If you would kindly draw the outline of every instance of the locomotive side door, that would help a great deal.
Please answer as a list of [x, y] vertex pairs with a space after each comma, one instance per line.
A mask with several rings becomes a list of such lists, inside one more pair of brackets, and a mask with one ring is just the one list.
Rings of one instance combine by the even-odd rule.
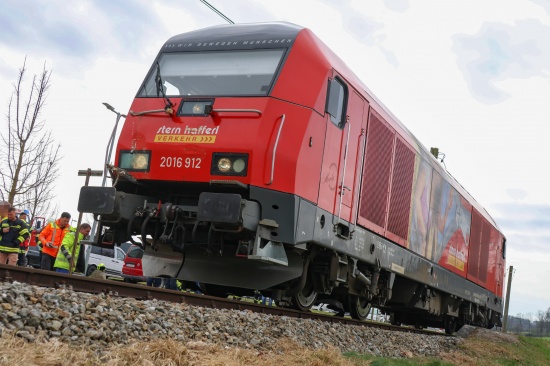
[[357, 210], [354, 206], [355, 198], [360, 175], [355, 174], [364, 144], [364, 132], [366, 121], [363, 121], [363, 112], [367, 103], [336, 74], [329, 82], [326, 110], [327, 123], [319, 193], [319, 206], [327, 210], [333, 214], [332, 224], [338, 229], [338, 235], [345, 237], [349, 236], [349, 226], [354, 224]]

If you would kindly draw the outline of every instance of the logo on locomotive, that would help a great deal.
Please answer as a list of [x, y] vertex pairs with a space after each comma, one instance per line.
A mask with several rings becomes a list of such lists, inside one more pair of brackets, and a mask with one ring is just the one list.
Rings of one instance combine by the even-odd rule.
[[213, 128], [204, 125], [194, 128], [187, 126], [184, 128], [183, 133], [181, 127], [173, 127], [161, 126], [156, 133], [154, 140], [154, 142], [189, 143], [214, 143], [219, 130], [219, 126]]

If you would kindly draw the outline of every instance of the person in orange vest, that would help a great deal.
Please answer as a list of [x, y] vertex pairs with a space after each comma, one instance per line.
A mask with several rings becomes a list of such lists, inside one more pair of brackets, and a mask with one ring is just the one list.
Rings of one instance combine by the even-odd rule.
[[39, 236], [39, 239], [43, 246], [42, 250], [41, 269], [46, 270], [54, 271], [53, 265], [54, 265], [58, 252], [64, 238], [65, 234], [69, 232], [70, 228], [69, 224], [71, 216], [68, 212], [63, 212], [60, 218], [53, 223], [48, 224], [42, 231]]

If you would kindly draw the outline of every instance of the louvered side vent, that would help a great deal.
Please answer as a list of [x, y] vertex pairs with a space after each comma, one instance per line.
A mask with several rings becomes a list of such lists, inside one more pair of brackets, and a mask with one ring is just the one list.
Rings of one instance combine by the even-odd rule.
[[385, 221], [387, 209], [389, 181], [390, 176], [393, 141], [393, 131], [386, 127], [375, 114], [371, 114], [367, 134], [367, 147], [363, 179], [361, 191], [362, 193], [361, 199], [360, 216], [377, 225], [382, 228], [385, 228]]
[[479, 270], [479, 274], [478, 278], [485, 283], [487, 280], [487, 272], [488, 262], [490, 247], [490, 242], [492, 227], [487, 220], [483, 220], [483, 225], [481, 242], [480, 253]]
[[482, 222], [482, 218], [480, 214], [475, 210], [473, 210], [472, 215], [472, 220], [470, 238], [469, 248], [468, 265], [468, 275], [478, 279], [479, 273], [479, 268], [480, 250], [481, 244]]
[[414, 171], [415, 155], [400, 139], [396, 139], [396, 148], [391, 185], [390, 206], [387, 230], [406, 241], [408, 232], [413, 177]]

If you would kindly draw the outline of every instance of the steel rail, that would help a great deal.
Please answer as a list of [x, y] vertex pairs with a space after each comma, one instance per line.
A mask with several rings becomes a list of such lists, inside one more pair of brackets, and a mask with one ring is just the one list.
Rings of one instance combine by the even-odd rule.
[[126, 283], [121, 281], [94, 279], [81, 275], [71, 275], [26, 267], [18, 267], [0, 264], [0, 281], [9, 282], [15, 281], [41, 287], [58, 288], [70, 286], [74, 292], [97, 293], [103, 293], [121, 297], [129, 297], [141, 300], [147, 300], [156, 299], [171, 302], [211, 308], [249, 311], [277, 316], [284, 316], [296, 318], [320, 320], [324, 322], [373, 327], [388, 330], [431, 335], [448, 336], [442, 333], [413, 328], [396, 326], [390, 324], [356, 320], [354, 319], [310, 312], [302, 312], [297, 310], [259, 304], [243, 301], [186, 292]]

